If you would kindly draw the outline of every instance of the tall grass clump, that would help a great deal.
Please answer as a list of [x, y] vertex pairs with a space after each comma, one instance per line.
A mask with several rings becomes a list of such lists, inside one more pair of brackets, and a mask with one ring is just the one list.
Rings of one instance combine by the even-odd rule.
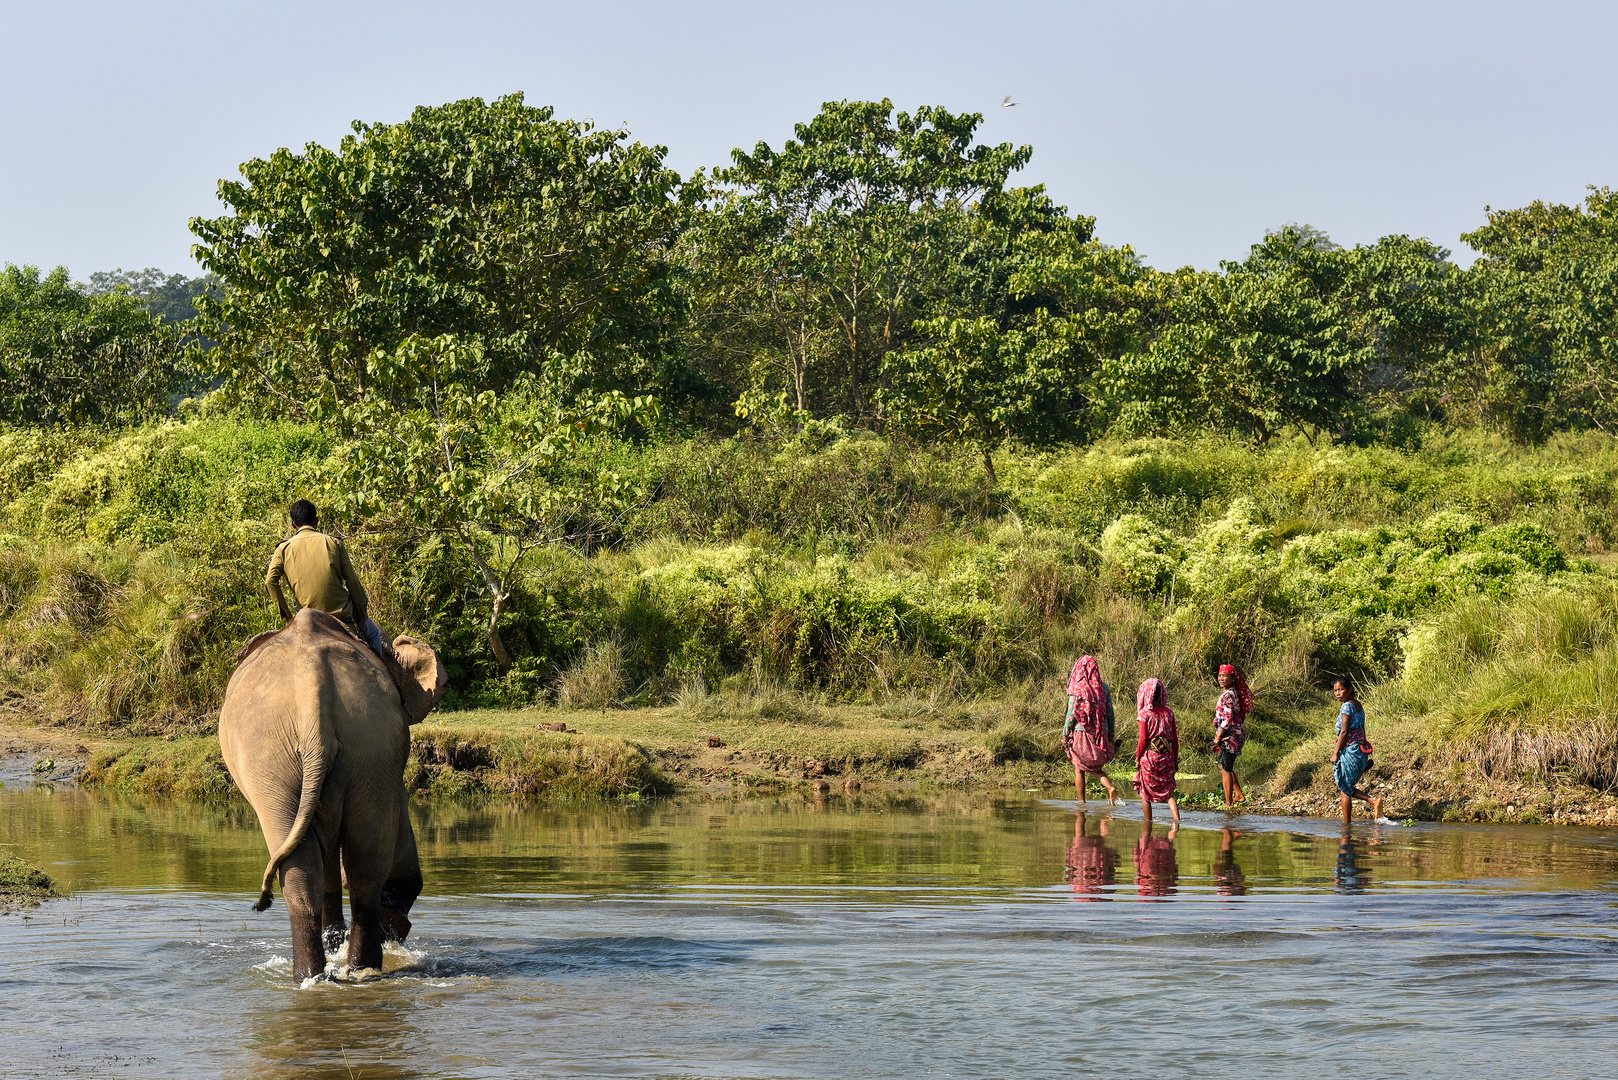
[[[1022, 700], [1022, 688], [1057, 685], [1076, 654], [1095, 652], [1122, 697], [1147, 675], [1165, 678], [1176, 706], [1202, 708], [1215, 664], [1243, 664], [1274, 724], [1319, 697], [1327, 674], [1397, 677], [1413, 633], [1436, 613], [1596, 582], [1611, 546], [1618, 456], [1610, 439], [1563, 435], [1536, 449], [1513, 448], [1480, 435], [1435, 435], [1413, 450], [1278, 442], [1263, 451], [1218, 439], [1120, 441], [1041, 454], [1006, 453], [997, 486], [964, 456], [819, 426], [810, 438], [588, 443], [570, 467], [614, 473], [639, 496], [633, 511], [579, 530], [588, 540], [534, 551], [512, 581], [500, 628], [515, 664], [499, 665], [487, 646], [488, 595], [462, 548], [437, 538], [326, 514], [322, 525], [344, 534], [385, 629], [423, 636], [438, 648], [452, 679], [443, 708], [559, 703], [582, 709], [662, 704], [708, 694], [716, 701], [868, 702]], [[292, 497], [332, 502], [322, 484], [332, 436], [311, 427], [208, 415], [201, 412], [121, 432], [0, 431], [0, 678], [54, 715], [126, 731], [209, 730], [239, 644], [279, 623], [261, 580]]]
[[1562, 773], [1595, 787], [1609, 788], [1618, 782], [1618, 584], [1602, 579], [1574, 589], [1548, 589], [1509, 599], [1473, 598], [1434, 616], [1410, 636], [1408, 664], [1398, 702], [1412, 714], [1429, 716], [1431, 742], [1442, 756], [1479, 765], [1487, 771], [1513, 777]]

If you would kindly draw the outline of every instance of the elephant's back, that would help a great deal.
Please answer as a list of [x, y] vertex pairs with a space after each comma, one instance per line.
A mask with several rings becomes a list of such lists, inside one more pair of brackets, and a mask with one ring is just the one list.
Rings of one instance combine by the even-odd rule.
[[401, 769], [408, 750], [408, 736], [398, 692], [381, 665], [360, 651], [365, 648], [345, 635], [334, 635], [302, 612], [286, 630], [256, 650], [239, 665], [228, 683], [218, 722], [221, 751], [227, 768], [246, 793], [245, 777], [256, 773], [285, 771], [281, 761], [297, 762], [300, 743], [300, 710], [307, 710], [316, 702], [338, 743], [348, 746], [350, 757], [398, 759]]

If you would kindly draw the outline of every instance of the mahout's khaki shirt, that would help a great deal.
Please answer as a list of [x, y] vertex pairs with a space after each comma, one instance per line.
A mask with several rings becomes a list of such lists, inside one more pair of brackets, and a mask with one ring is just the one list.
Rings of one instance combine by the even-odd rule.
[[345, 547], [338, 538], [319, 532], [313, 526], [302, 526], [276, 548], [269, 564], [266, 583], [279, 606], [287, 607], [280, 583], [283, 576], [289, 584], [300, 606], [314, 608], [354, 622], [357, 610], [363, 616], [368, 610], [368, 597], [355, 572]]

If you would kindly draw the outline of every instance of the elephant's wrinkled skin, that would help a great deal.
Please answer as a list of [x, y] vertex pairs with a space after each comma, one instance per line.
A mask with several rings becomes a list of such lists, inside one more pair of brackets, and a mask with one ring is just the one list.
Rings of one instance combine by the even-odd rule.
[[[256, 812], [272, 854], [257, 911], [269, 907], [271, 880], [278, 872], [292, 924], [295, 973], [300, 980], [324, 971], [323, 931], [337, 937], [343, 930], [342, 889], [348, 885], [352, 918], [348, 955], [350, 968], [381, 968], [384, 933], [402, 939], [411, 927], [406, 915], [423, 886], [402, 776], [409, 749], [408, 728], [398, 692], [379, 659], [328, 614], [304, 608], [283, 631], [252, 650], [231, 677], [220, 716], [219, 735], [225, 766]], [[402, 665], [425, 684], [435, 701], [444, 688], [436, 657], [424, 643], [400, 637], [395, 644]]]

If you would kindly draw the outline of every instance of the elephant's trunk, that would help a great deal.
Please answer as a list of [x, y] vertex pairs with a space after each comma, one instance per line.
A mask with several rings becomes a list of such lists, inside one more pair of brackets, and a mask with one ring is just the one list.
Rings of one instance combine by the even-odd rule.
[[273, 854], [265, 870], [260, 898], [254, 906], [255, 912], [263, 912], [271, 906], [273, 881], [283, 862], [295, 852], [306, 836], [315, 816], [330, 761], [335, 749], [335, 736], [332, 728], [330, 702], [325, 700], [333, 684], [330, 673], [322, 670], [321, 653], [311, 651], [295, 668], [295, 715], [302, 768], [302, 784], [297, 813], [287, 837]]

